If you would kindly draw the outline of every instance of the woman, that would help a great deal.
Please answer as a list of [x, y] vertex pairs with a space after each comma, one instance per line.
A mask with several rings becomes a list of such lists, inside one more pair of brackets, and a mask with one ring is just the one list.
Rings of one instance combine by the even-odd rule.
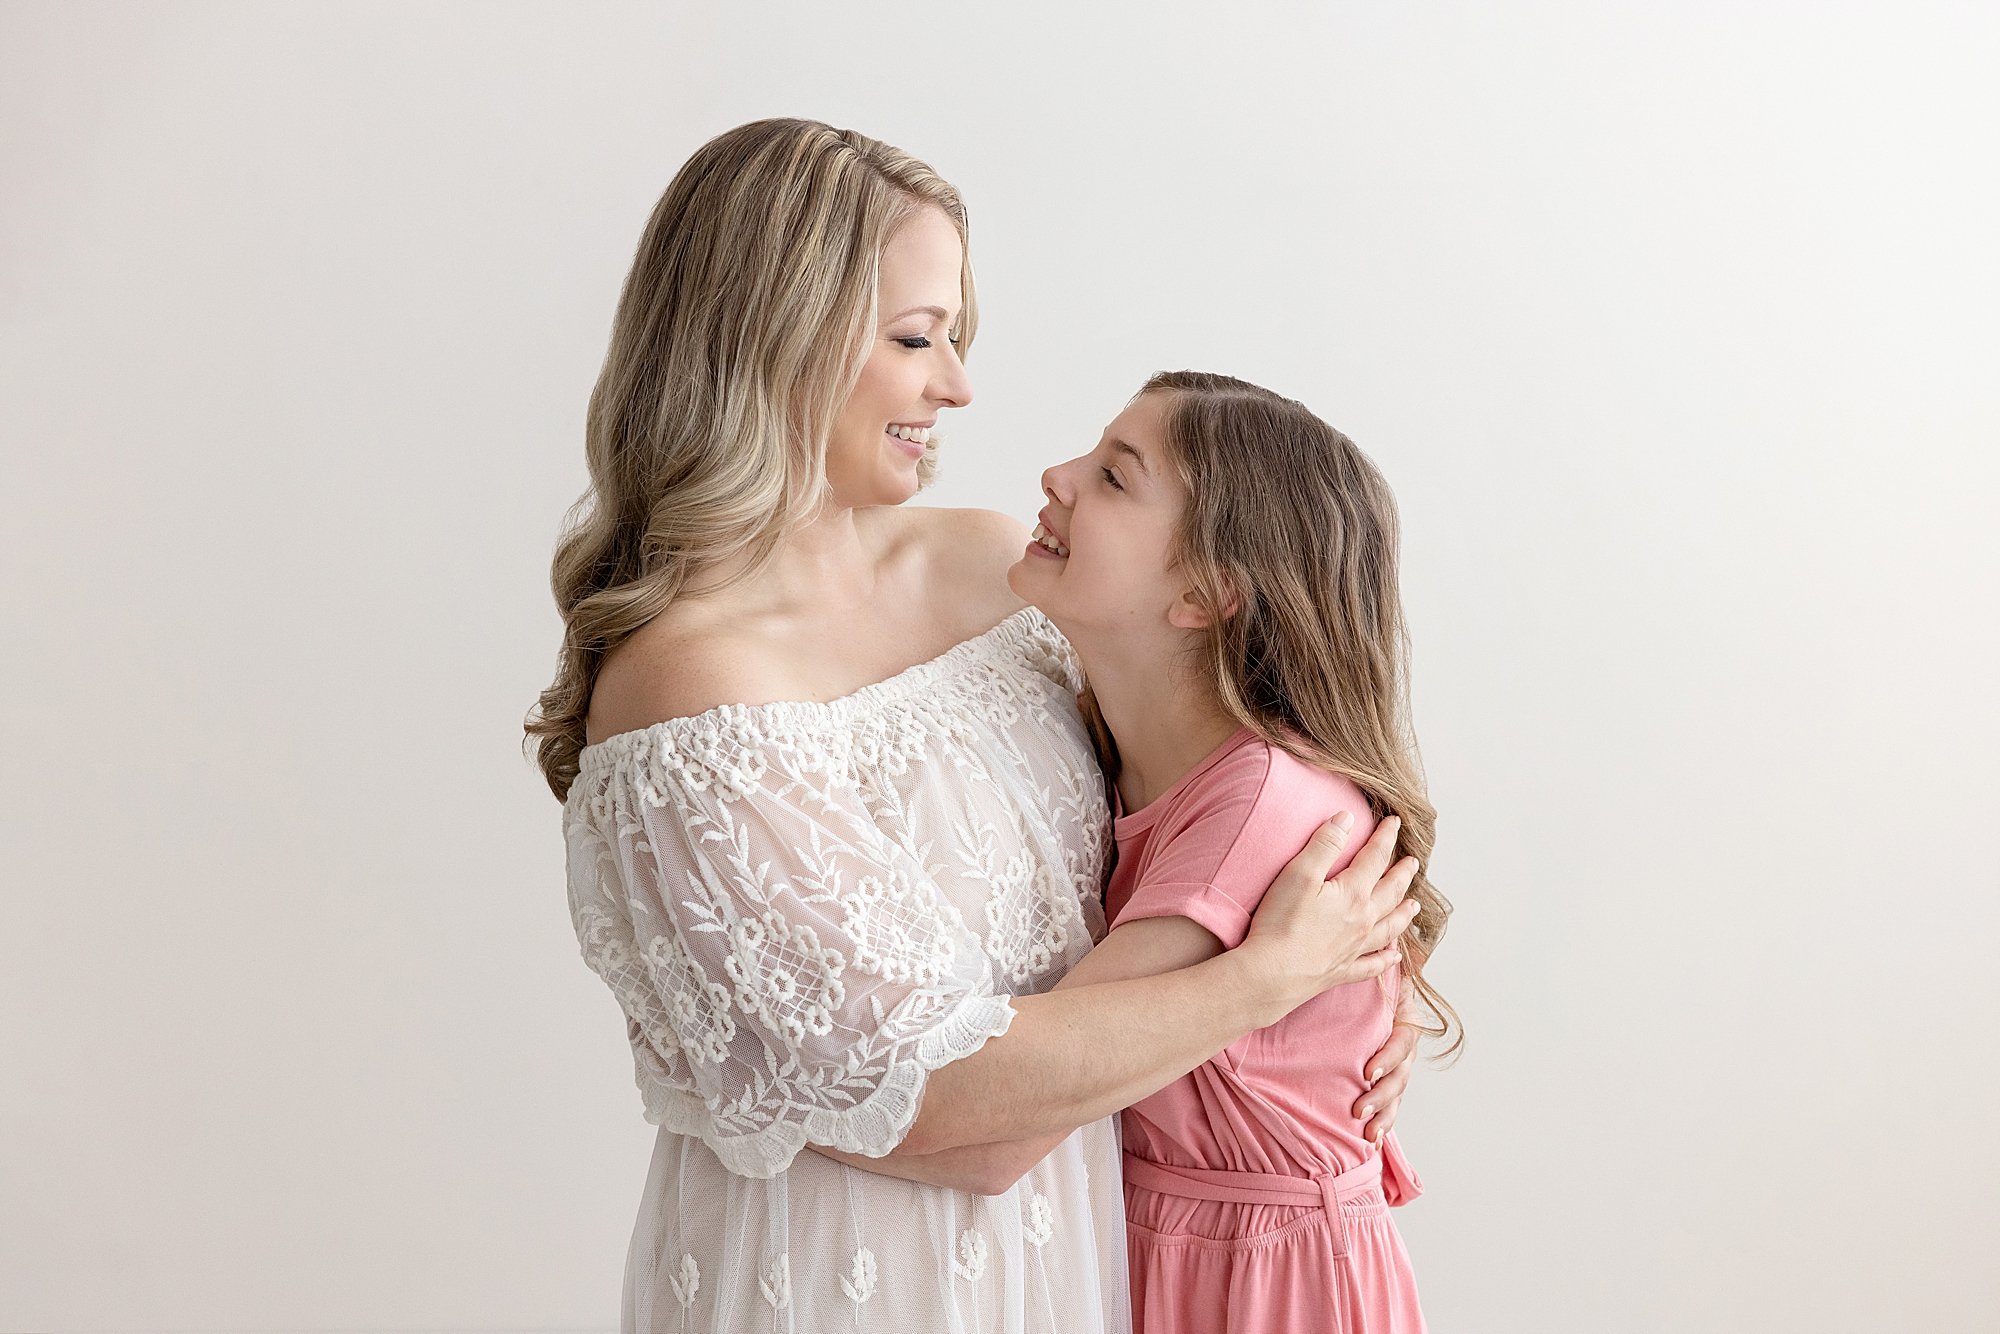
[[[1003, 574], [1026, 543], [1019, 525], [982, 512], [898, 509], [927, 475], [937, 414], [972, 397], [960, 358], [977, 323], [960, 200], [923, 164], [865, 137], [804, 121], [762, 121], [725, 134], [698, 151], [667, 189], [642, 238], [589, 414], [589, 504], [558, 550], [553, 585], [567, 625], [560, 671], [530, 725], [550, 787], [564, 800], [572, 911], [587, 960], [624, 1009], [648, 1117], [662, 1127], [628, 1260], [625, 1329], [1124, 1330], [1127, 1321], [1115, 1113], [1330, 986], [1384, 973], [1416, 905], [1400, 902], [1415, 867], [1377, 839], [1335, 883], [1322, 885], [1342, 838], [1329, 826], [1285, 869], [1240, 948], [1166, 975], [1052, 990], [1100, 933], [1109, 814], [1074, 697], [1082, 683], [1062, 636], [1009, 592]], [[1059, 1133], [1056, 1148], [1026, 1168], [994, 1146]]]

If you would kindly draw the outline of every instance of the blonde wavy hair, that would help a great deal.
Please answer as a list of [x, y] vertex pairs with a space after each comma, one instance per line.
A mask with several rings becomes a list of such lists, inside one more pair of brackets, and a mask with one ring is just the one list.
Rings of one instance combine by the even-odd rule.
[[[1166, 395], [1165, 440], [1189, 496], [1174, 538], [1174, 559], [1210, 616], [1200, 668], [1228, 714], [1266, 741], [1309, 764], [1349, 778], [1363, 791], [1377, 817], [1401, 816], [1398, 853], [1429, 863], [1437, 815], [1426, 794], [1408, 702], [1408, 639], [1398, 588], [1398, 519], [1393, 495], [1379, 472], [1353, 442], [1297, 402], [1245, 381], [1205, 372], [1179, 371], [1153, 375], [1139, 393]], [[1444, 934], [1451, 906], [1420, 868], [1410, 891], [1421, 908], [1400, 942], [1404, 976], [1426, 1014], [1419, 1030], [1443, 1043], [1440, 1060], [1462, 1049], [1464, 1026], [1423, 972]], [[1084, 704], [1108, 774], [1115, 778], [1119, 759], [1093, 699]]]
[[[564, 800], [577, 775], [592, 687], [605, 656], [698, 580], [733, 562], [719, 588], [757, 571], [787, 533], [813, 518], [826, 496], [825, 449], [831, 429], [867, 358], [875, 325], [879, 255], [898, 226], [923, 207], [940, 208], [966, 240], [966, 213], [957, 191], [926, 164], [879, 140], [805, 119], [768, 119], [740, 126], [707, 142], [679, 170], [651, 214], [620, 296], [607, 355], [589, 402], [585, 443], [590, 486], [567, 514], [550, 579], [564, 628], [557, 673], [524, 725], [551, 791]], [[969, 252], [961, 276], [960, 355], [970, 351], [977, 315]], [[919, 465], [920, 483], [934, 472], [934, 452]]]

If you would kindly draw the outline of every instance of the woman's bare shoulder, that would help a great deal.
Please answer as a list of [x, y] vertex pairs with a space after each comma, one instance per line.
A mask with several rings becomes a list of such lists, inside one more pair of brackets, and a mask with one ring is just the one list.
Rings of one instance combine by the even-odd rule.
[[798, 685], [785, 654], [768, 639], [701, 606], [670, 607], [612, 650], [600, 668], [592, 689], [586, 732], [590, 743], [672, 719], [692, 717], [727, 704], [763, 704], [797, 697]]

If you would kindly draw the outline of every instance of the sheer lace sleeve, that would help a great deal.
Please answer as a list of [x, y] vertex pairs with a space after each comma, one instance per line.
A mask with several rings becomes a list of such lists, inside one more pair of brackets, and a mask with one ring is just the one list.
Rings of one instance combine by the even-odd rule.
[[852, 776], [853, 746], [894, 744], [894, 737], [810, 738], [733, 708], [623, 736], [589, 751], [568, 825], [571, 908], [586, 961], [612, 988], [625, 1012], [648, 1120], [705, 1142], [732, 1173], [765, 1178], [784, 1170], [807, 1142], [873, 1156], [890, 1152], [908, 1133], [928, 1071], [972, 1053], [1012, 1021], [1010, 1000], [996, 991], [992, 961], [938, 880], [966, 870], [890, 837], [898, 814], [860, 791]]

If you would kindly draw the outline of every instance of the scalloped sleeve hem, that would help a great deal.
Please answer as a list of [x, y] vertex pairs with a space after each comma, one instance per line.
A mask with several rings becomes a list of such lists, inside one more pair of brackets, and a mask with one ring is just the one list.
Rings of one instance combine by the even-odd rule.
[[668, 1130], [700, 1139], [731, 1174], [764, 1180], [782, 1173], [809, 1143], [870, 1157], [884, 1157], [902, 1143], [914, 1121], [930, 1072], [978, 1052], [989, 1038], [1006, 1033], [1016, 1015], [1011, 996], [966, 995], [925, 1035], [909, 1058], [899, 1062], [864, 1100], [847, 1108], [801, 1107], [798, 1118], [779, 1120], [749, 1135], [726, 1135], [718, 1132], [712, 1112], [701, 1098], [640, 1072], [639, 1083], [647, 1121]]

